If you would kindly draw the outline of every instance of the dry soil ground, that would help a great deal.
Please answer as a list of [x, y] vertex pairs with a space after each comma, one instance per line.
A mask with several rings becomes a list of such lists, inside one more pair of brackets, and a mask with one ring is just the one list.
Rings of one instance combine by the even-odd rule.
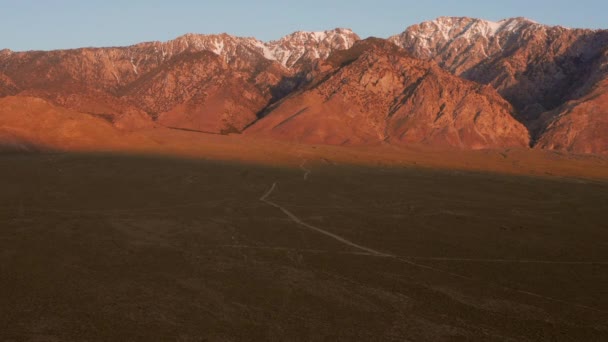
[[373, 167], [336, 165], [321, 161], [302, 162], [292, 167], [268, 167], [250, 164], [168, 158], [86, 154], [13, 154], [0, 155], [0, 341], [440, 341], [478, 340], [491, 341], [608, 341], [608, 183], [604, 181], [548, 178], [403, 167]]

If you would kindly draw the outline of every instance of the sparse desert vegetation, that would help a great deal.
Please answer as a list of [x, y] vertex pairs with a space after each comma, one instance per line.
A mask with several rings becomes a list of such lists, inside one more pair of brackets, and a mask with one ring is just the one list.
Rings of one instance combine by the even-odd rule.
[[[410, 167], [371, 167], [334, 164], [318, 160], [291, 166], [263, 166], [258, 164], [130, 155], [53, 153], [0, 155], [0, 335], [6, 341], [148, 340], [303, 340], [525, 340], [569, 340], [602, 341], [608, 337], [608, 259], [607, 231], [608, 183], [600, 180], [536, 177]], [[276, 189], [266, 197], [306, 223], [386, 255], [373, 255], [301, 225], [260, 198], [276, 183]]]

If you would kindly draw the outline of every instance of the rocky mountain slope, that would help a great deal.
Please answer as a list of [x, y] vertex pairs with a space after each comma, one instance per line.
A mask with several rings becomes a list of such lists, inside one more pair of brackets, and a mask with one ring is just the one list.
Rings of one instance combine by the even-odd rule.
[[[555, 125], [554, 121], [559, 117], [561, 122], [573, 112], [569, 109], [572, 105], [571, 100], [579, 104], [595, 100], [591, 94], [597, 92], [597, 87], [604, 87], [601, 81], [606, 79], [605, 62], [608, 49], [608, 31], [572, 29], [542, 25], [524, 18], [516, 18], [493, 22], [478, 19], [442, 17], [435, 20], [410, 27], [404, 33], [388, 39], [419, 58], [436, 61], [442, 67], [458, 76], [484, 84], [490, 84], [518, 110], [518, 118], [530, 129], [534, 141], [544, 141], [540, 146], [558, 148], [579, 152], [601, 152], [602, 148], [581, 146], [598, 146], [602, 143], [592, 139], [595, 135], [577, 131], [593, 124], [594, 118], [604, 116], [608, 113], [585, 116], [592, 121], [577, 125]], [[568, 134], [569, 142], [545, 143], [549, 138]], [[565, 120], [580, 122], [581, 118]], [[558, 133], [558, 129], [571, 130]], [[551, 132], [550, 136], [543, 136]]]
[[267, 43], [265, 56], [272, 60], [276, 60], [284, 66], [291, 68], [300, 68], [305, 67], [316, 59], [326, 59], [334, 51], [346, 50], [352, 47], [356, 41], [361, 38], [349, 29], [337, 28], [339, 29], [321, 32], [296, 32], [285, 37], [279, 40]]
[[608, 78], [599, 84], [589, 94], [579, 99], [571, 101], [546, 114], [549, 118], [546, 125], [540, 135], [537, 146], [548, 149], [573, 151], [580, 153], [608, 153]]
[[393, 143], [418, 143], [465, 148], [476, 148], [530, 145], [535, 147], [585, 153], [608, 153], [606, 138], [608, 79], [608, 32], [545, 26], [524, 18], [516, 18], [493, 22], [478, 19], [444, 17], [413, 26], [386, 41], [375, 39], [363, 41], [349, 29], [337, 29], [320, 32], [297, 32], [272, 42], [225, 34], [211, 35], [188, 34], [167, 42], [148, 42], [127, 47], [89, 48], [69, 50], [17, 52], [0, 50], [0, 97], [13, 96], [42, 98], [54, 105], [101, 119], [119, 129], [131, 131], [159, 126], [214, 133], [246, 132], [293, 140], [337, 144], [364, 144], [385, 141]]
[[512, 107], [491, 88], [458, 78], [443, 70], [433, 63], [415, 59], [394, 45], [379, 39], [369, 39], [356, 43], [352, 49], [335, 53], [326, 61], [317, 66], [312, 83], [304, 90], [280, 102], [246, 132], [252, 134], [259, 134], [312, 143], [347, 144], [360, 144], [387, 141], [398, 143], [421, 143], [442, 146], [454, 146], [473, 149], [512, 146], [527, 146], [529, 142], [527, 129], [511, 116]]
[[151, 119], [159, 119], [160, 123], [182, 128], [218, 132], [229, 130], [238, 131], [256, 119], [256, 114], [271, 102], [290, 92], [299, 82], [300, 68], [310, 65], [315, 59], [327, 57], [332, 51], [349, 48], [358, 37], [346, 28], [321, 32], [297, 32], [280, 40], [266, 43], [250, 38], [234, 37], [226, 34], [216, 35], [186, 35], [165, 43], [157, 42], [143, 43], [128, 47], [108, 48], [88, 48], [72, 50], [19, 52], [3, 50], [0, 55], [0, 97], [18, 94], [43, 98], [67, 108], [101, 116], [126, 128], [135, 129], [151, 125]]

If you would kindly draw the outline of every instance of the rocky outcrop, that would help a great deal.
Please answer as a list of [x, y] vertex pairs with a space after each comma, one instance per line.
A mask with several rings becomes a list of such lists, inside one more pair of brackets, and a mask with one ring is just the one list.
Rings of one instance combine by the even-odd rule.
[[[534, 141], [544, 141], [537, 146], [564, 146], [560, 143], [548, 144], [544, 134], [555, 129], [555, 115], [563, 117], [562, 106], [571, 101], [579, 103], [589, 97], [591, 91], [603, 78], [600, 63], [608, 48], [608, 31], [575, 29], [542, 25], [524, 18], [516, 18], [493, 22], [478, 19], [443, 17], [411, 27], [401, 34], [390, 38], [392, 42], [404, 48], [417, 57], [435, 61], [446, 70], [464, 78], [492, 86], [518, 110], [518, 119], [530, 129]], [[602, 142], [594, 140], [580, 140], [579, 145], [599, 146]], [[575, 139], [590, 139], [589, 134], [570, 134]], [[582, 149], [594, 152], [602, 150], [594, 147]]]
[[271, 136], [300, 142], [338, 144], [363, 144], [387, 141], [398, 143], [416, 143], [475, 149], [510, 146], [528, 146], [528, 131], [511, 116], [512, 107], [491, 88], [460, 79], [443, 70], [434, 63], [412, 58], [406, 52], [383, 40], [369, 39], [356, 43], [352, 49], [335, 53], [325, 62], [317, 64], [310, 87], [285, 99], [269, 110], [262, 119], [248, 129], [245, 133]]
[[246, 132], [304, 141], [337, 144], [363, 144], [383, 141], [477, 148], [531, 145], [538, 147], [588, 153], [606, 153], [604, 104], [608, 77], [608, 32], [545, 26], [521, 17], [494, 22], [470, 18], [443, 18], [410, 27], [387, 41], [375, 39], [363, 41], [349, 29], [337, 29], [320, 32], [297, 32], [275, 41], [267, 42], [224, 34], [210, 35], [188, 34], [167, 42], [150, 42], [124, 47], [22, 52], [0, 50], [0, 97], [16, 95], [41, 98], [53, 104], [100, 119], [122, 130], [132, 131], [160, 125], [175, 128], [216, 133]]
[[101, 117], [121, 128], [134, 129], [151, 126], [153, 119], [166, 126], [219, 133], [240, 131], [257, 118], [256, 114], [269, 104], [287, 94], [301, 83], [299, 73], [316, 59], [326, 58], [332, 51], [349, 48], [358, 37], [350, 30], [337, 29], [323, 32], [297, 32], [277, 41], [265, 43], [253, 38], [234, 37], [226, 34], [214, 35], [188, 34], [168, 42], [152, 42], [117, 48], [91, 48], [53, 51], [13, 52], [4, 49], [0, 54], [0, 67], [6, 74], [0, 73], [0, 96], [17, 95], [40, 97], [62, 106]]
[[[124, 91], [124, 97], [156, 118], [159, 123], [168, 127], [218, 133], [225, 132], [239, 132], [246, 126], [257, 119], [257, 113], [266, 106], [271, 97], [268, 87], [279, 82], [280, 74], [272, 76], [272, 63], [266, 62], [268, 68], [260, 72], [262, 76], [239, 72], [232, 68], [217, 55], [207, 51], [192, 53], [183, 53], [129, 86]], [[256, 87], [255, 76], [259, 76], [265, 80], [260, 87]]]
[[600, 153], [604, 154], [608, 153], [608, 82], [604, 81], [593, 91], [588, 95], [576, 100], [569, 102], [552, 112], [548, 113], [547, 125], [540, 133], [540, 137], [537, 144], [538, 147], [548, 149], [561, 150], [578, 153]]
[[286, 67], [299, 69], [304, 68], [312, 62], [318, 59], [326, 59], [335, 51], [348, 50], [361, 38], [349, 29], [337, 28], [337, 29], [320, 32], [310, 32], [300, 31], [289, 35], [279, 40], [270, 42], [266, 44], [269, 54], [270, 59], [276, 60]]
[[0, 73], [0, 97], [8, 96], [10, 95], [14, 95], [19, 92], [18, 88], [10, 78], [2, 73]]

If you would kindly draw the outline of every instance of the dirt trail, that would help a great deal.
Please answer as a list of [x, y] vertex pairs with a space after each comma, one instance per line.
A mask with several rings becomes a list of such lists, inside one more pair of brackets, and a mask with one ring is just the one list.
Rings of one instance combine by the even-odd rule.
[[304, 222], [299, 218], [288, 210], [280, 205], [269, 200], [268, 201], [268, 197], [274, 192], [277, 187], [276, 181], [272, 186], [259, 200], [267, 204], [280, 210], [293, 221], [299, 225], [307, 228], [322, 234], [330, 237], [342, 243], [355, 248], [366, 252], [370, 254], [375, 256], [392, 257], [392, 255], [385, 253], [366, 247], [357, 244], [342, 237], [337, 235], [315, 226], [308, 224]]
[[304, 173], [303, 177], [305, 181], [307, 181], [309, 176], [310, 175], [312, 171], [305, 166], [308, 161], [307, 160], [303, 160], [301, 164], [300, 163], [300, 167], [304, 172]]
[[[271, 187], [260, 199], [260, 201], [281, 211], [292, 221], [301, 226], [329, 237], [341, 243], [359, 250], [366, 253], [356, 253], [360, 255], [389, 258], [415, 267], [432, 271], [448, 275], [453, 277], [475, 282], [480, 282], [481, 280], [468, 276], [452, 272], [439, 268], [419, 263], [413, 260], [446, 261], [458, 261], [462, 262], [483, 261], [482, 259], [446, 258], [429, 258], [403, 257], [380, 251], [360, 245], [345, 238], [321, 228], [311, 225], [305, 222], [284, 207], [268, 199], [278, 187], [278, 183], [274, 182]], [[484, 282], [487, 286], [491, 286], [505, 291], [518, 293], [524, 295], [583, 309], [603, 313], [608, 313], [608, 311], [555, 298], [546, 296], [532, 292], [517, 289], [489, 282]], [[485, 262], [504, 262], [535, 263], [530, 260], [513, 261], [496, 259], [494, 260], [489, 259]], [[305, 171], [304, 180], [307, 181], [311, 171], [304, 167], [306, 160], [304, 160], [299, 168]], [[608, 264], [608, 262], [565, 262], [565, 264]], [[554, 264], [564, 264], [564, 262], [559, 262], [545, 261], [537, 263]]]
[[536, 260], [493, 259], [458, 258], [438, 257], [428, 257], [404, 256], [385, 254], [379, 255], [366, 252], [342, 251], [336, 251], [312, 249], [281, 247], [264, 246], [244, 245], [223, 245], [219, 247], [242, 249], [274, 250], [279, 251], [287, 251], [318, 254], [329, 254], [352, 255], [387, 258], [393, 258], [413, 260], [430, 261], [462, 262], [469, 263], [485, 263], [508, 264], [538, 264], [561, 265], [571, 265], [575, 266], [580, 265], [608, 265], [608, 261], [558, 261]]

